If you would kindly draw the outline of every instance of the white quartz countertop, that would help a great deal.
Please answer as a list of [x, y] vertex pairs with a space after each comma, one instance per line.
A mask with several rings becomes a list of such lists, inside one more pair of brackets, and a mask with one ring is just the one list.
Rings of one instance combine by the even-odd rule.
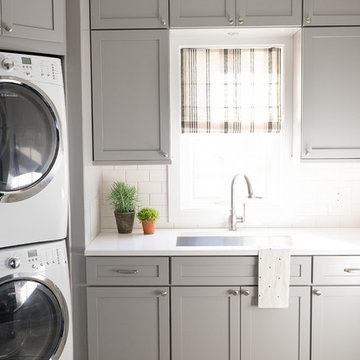
[[[235, 232], [222, 229], [157, 229], [154, 235], [144, 235], [140, 229], [136, 229], [132, 234], [118, 234], [115, 230], [103, 231], [86, 247], [85, 256], [189, 256], [250, 255], [257, 255], [259, 248], [291, 248], [291, 255], [360, 255], [360, 228], [244, 228]], [[260, 238], [248, 238], [243, 246], [176, 246], [178, 236], [252, 236]]]

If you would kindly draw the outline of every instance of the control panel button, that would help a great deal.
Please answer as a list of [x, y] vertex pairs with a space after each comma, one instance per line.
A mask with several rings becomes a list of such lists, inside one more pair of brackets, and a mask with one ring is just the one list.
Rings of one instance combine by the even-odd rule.
[[12, 59], [6, 58], [4, 59], [3, 59], [1, 63], [3, 68], [8, 71], [11, 71], [14, 67], [14, 61]]
[[8, 267], [12, 269], [18, 269], [20, 266], [20, 259], [15, 257], [11, 257], [13, 258], [9, 258], [7, 262]]

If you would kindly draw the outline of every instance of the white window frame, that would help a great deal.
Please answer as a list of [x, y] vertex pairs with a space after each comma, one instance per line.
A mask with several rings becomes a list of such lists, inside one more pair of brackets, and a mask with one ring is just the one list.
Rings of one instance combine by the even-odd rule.
[[[175, 223], [195, 224], [199, 226], [212, 224], [215, 226], [226, 223], [230, 205], [225, 208], [181, 209], [180, 192], [180, 146], [181, 124], [181, 58], [180, 49], [186, 47], [250, 47], [271, 46], [283, 48], [283, 100], [283, 120], [281, 134], [282, 148], [281, 162], [287, 161], [292, 157], [293, 117], [293, 62], [294, 58], [293, 51], [293, 35], [300, 29], [267, 29], [246, 29], [226, 30], [222, 29], [196, 30], [170, 30], [170, 84], [171, 98], [170, 102], [171, 116], [171, 142], [172, 164], [169, 168], [168, 175], [169, 221]], [[279, 178], [276, 200], [250, 200], [252, 207], [279, 208], [281, 200], [280, 196], [281, 182]], [[230, 203], [230, 184], [223, 184], [229, 187], [229, 205]]]

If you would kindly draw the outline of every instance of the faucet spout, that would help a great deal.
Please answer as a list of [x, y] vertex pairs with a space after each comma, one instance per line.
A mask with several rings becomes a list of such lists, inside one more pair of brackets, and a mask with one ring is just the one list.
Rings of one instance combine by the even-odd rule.
[[246, 183], [247, 187], [248, 194], [248, 198], [253, 198], [255, 197], [253, 191], [251, 183], [248, 177], [244, 174], [236, 174], [233, 178], [231, 184], [231, 206], [229, 220], [229, 230], [235, 231], [238, 223], [243, 223], [245, 220], [245, 202], [243, 205], [243, 216], [237, 216], [236, 214], [235, 203], [235, 183], [238, 177], [243, 177]]

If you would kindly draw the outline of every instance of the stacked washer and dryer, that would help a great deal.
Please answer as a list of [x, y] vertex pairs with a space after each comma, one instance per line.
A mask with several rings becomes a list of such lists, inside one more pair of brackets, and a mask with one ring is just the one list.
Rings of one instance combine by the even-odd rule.
[[71, 301], [68, 264], [66, 245], [68, 213], [68, 182], [67, 137], [64, 86], [61, 62], [58, 58], [9, 53], [0, 53], [0, 312], [0, 359], [5, 360], [27, 359], [36, 360], [73, 360]]

